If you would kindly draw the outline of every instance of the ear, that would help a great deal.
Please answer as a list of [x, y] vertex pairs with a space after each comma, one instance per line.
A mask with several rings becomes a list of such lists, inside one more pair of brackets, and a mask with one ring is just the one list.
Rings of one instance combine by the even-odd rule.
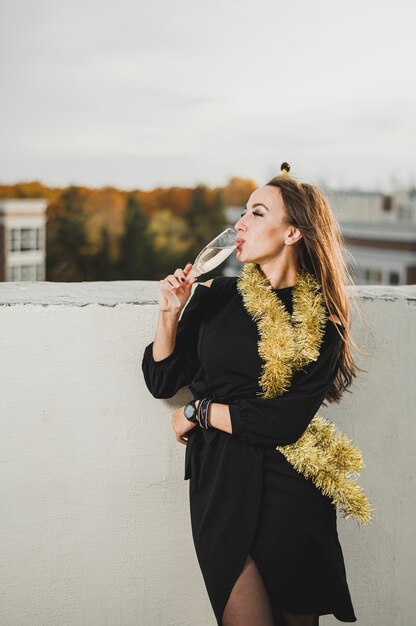
[[288, 245], [293, 245], [299, 241], [303, 236], [301, 232], [294, 226], [290, 226], [289, 232], [288, 235], [289, 241], [287, 241]]

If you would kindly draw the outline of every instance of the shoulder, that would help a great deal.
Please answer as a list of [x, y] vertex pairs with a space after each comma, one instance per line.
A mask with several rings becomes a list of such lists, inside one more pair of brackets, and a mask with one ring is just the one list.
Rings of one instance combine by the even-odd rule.
[[326, 329], [325, 336], [327, 343], [331, 344], [335, 343], [335, 344], [343, 342], [344, 332], [344, 325], [340, 321], [338, 317], [334, 315], [330, 315], [327, 319]]
[[344, 335], [344, 327], [336, 316], [331, 315], [327, 317], [327, 319], [323, 339], [320, 352], [323, 353], [333, 353], [338, 354], [341, 349]]
[[344, 326], [340, 320], [335, 314], [330, 311], [328, 307], [325, 302], [324, 306], [325, 310], [327, 323], [327, 327], [329, 327], [337, 331], [337, 329], [341, 330], [342, 331], [344, 330]]

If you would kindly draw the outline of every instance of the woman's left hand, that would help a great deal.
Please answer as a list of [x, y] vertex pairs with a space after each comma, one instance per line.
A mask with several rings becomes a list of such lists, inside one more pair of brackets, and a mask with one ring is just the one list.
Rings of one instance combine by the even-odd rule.
[[[171, 423], [176, 435], [176, 440], [181, 443], [185, 445], [187, 444], [187, 439], [183, 436], [192, 429], [199, 424], [190, 421], [185, 417], [184, 412], [184, 406], [182, 406], [172, 414]], [[196, 400], [195, 405], [197, 409], [200, 400]]]

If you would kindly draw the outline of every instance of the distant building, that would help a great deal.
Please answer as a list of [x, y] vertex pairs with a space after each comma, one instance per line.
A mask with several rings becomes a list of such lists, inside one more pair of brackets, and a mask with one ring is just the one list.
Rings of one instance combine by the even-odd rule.
[[379, 192], [369, 192], [357, 190], [346, 191], [326, 190], [325, 194], [334, 213], [339, 222], [349, 221], [360, 222], [388, 222], [395, 221], [396, 217], [394, 214], [391, 196], [385, 195]]
[[44, 199], [0, 199], [0, 281], [44, 281], [46, 273], [45, 261], [46, 257], [46, 211], [48, 202]]
[[[327, 197], [341, 228], [345, 241], [347, 251], [351, 257], [346, 259], [351, 274], [356, 284], [370, 284], [395, 285], [416, 284], [416, 190], [386, 196], [380, 193], [355, 191], [347, 192], [330, 192]], [[223, 274], [229, 276], [237, 276], [242, 265], [233, 253], [228, 259], [223, 269]], [[239, 218], [244, 207], [228, 206], [226, 210], [227, 221], [233, 226]]]
[[372, 284], [393, 285], [416, 284], [416, 190], [397, 192], [388, 196], [377, 192], [353, 191], [333, 191], [326, 195], [340, 224], [348, 251], [354, 259], [355, 263], [350, 263], [348, 259], [350, 271], [356, 284]]
[[349, 268], [356, 284], [368, 284], [397, 285], [416, 284], [416, 224], [393, 223], [389, 224], [383, 223], [351, 222], [341, 223], [342, 231], [348, 251], [355, 260], [355, 264]]

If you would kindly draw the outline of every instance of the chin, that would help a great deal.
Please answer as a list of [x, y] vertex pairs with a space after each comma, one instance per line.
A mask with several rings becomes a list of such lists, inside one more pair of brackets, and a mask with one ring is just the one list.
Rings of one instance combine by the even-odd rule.
[[243, 263], [247, 263], [250, 262], [250, 261], [241, 249], [239, 249], [236, 255], [237, 260]]
[[240, 251], [240, 253], [236, 255], [237, 260], [241, 262], [242, 263], [258, 263], [257, 259], [256, 258], [252, 259], [247, 255], [243, 253], [245, 252]]

